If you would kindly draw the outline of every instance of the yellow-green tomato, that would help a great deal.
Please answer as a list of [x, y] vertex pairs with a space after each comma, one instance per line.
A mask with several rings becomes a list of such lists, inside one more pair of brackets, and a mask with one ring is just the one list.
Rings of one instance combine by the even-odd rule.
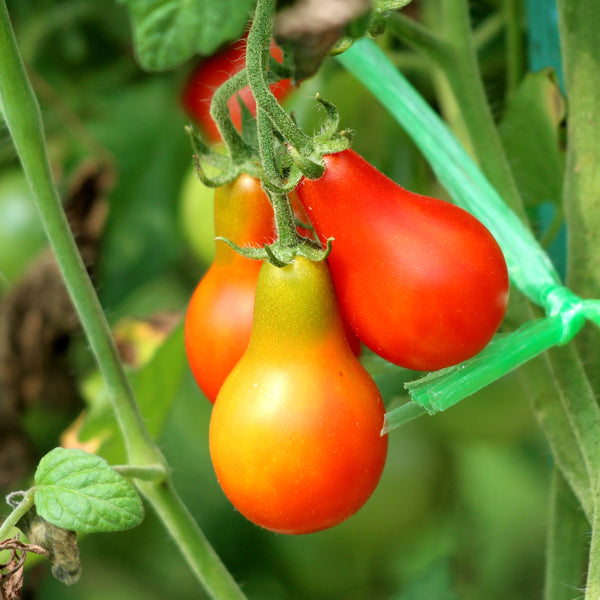
[[26, 179], [22, 171], [18, 169], [12, 169], [0, 174], [0, 280], [11, 283], [19, 277], [30, 262], [45, 245], [46, 239], [42, 222]]
[[180, 229], [186, 241], [189, 245], [197, 259], [203, 264], [209, 265], [214, 258], [215, 250], [215, 231], [213, 214], [214, 198], [214, 189], [207, 187], [198, 179], [193, 168], [190, 168], [183, 180], [180, 194], [179, 223]]
[[381, 436], [384, 417], [384, 408], [378, 389], [349, 346], [338, 309], [328, 268], [325, 262], [313, 262], [299, 256], [290, 265], [280, 268], [264, 263], [258, 278], [252, 334], [246, 352], [224, 383], [215, 402], [210, 425], [210, 447], [212, 461], [219, 483], [234, 506], [247, 518], [258, 525], [276, 532], [290, 534], [310, 533], [332, 527], [354, 514], [368, 499], [377, 485], [384, 466], [387, 450], [387, 436]]

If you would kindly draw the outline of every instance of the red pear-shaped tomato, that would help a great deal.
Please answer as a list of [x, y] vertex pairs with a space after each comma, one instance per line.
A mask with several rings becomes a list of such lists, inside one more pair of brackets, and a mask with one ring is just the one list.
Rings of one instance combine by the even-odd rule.
[[297, 194], [310, 220], [321, 239], [335, 238], [328, 260], [343, 315], [365, 345], [387, 360], [410, 369], [429, 371], [456, 364], [477, 354], [490, 340], [499, 327], [507, 307], [509, 282], [506, 264], [501, 250], [490, 232], [471, 214], [451, 203], [409, 192], [385, 176], [351, 149], [324, 157], [327, 171], [319, 180], [304, 179], [297, 188]]
[[247, 351], [226, 380], [215, 402], [210, 422], [210, 448], [213, 465], [220, 484], [233, 505], [247, 518], [260, 526], [280, 533], [297, 534], [313, 532], [334, 526], [355, 513], [371, 495], [379, 480], [387, 454], [387, 436], [381, 436], [385, 409], [374, 382], [355, 357], [348, 344], [327, 265], [299, 257], [282, 269], [265, 262], [258, 278], [252, 335]]
[[[256, 285], [261, 262], [243, 257], [224, 242], [218, 241], [214, 261], [194, 291], [187, 310], [185, 321], [185, 340], [188, 362], [199, 386], [210, 401], [214, 401], [224, 380], [245, 351], [250, 337]], [[215, 233], [228, 239], [240, 246], [258, 246], [272, 242], [275, 236], [272, 207], [258, 180], [243, 174], [230, 184], [216, 189], [214, 197]]]

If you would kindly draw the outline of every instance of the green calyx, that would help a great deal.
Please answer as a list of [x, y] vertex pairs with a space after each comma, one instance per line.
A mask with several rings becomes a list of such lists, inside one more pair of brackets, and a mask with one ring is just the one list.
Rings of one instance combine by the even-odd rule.
[[[243, 172], [261, 180], [262, 187], [270, 197], [274, 212], [277, 238], [273, 243], [262, 247], [240, 247], [229, 239], [219, 238], [243, 256], [255, 260], [265, 260], [276, 266], [281, 267], [290, 263], [299, 255], [315, 262], [325, 260], [331, 249], [332, 240], [328, 240], [324, 249], [316, 239], [301, 236], [287, 195], [292, 192], [303, 178], [319, 179], [325, 171], [324, 155], [339, 152], [348, 148], [351, 142], [351, 134], [347, 131], [339, 131], [340, 119], [336, 106], [318, 95], [314, 98], [323, 110], [323, 118], [320, 130], [314, 136], [307, 135], [279, 104], [270, 87], [273, 82], [290, 77], [290, 57], [286, 54], [282, 63], [277, 62], [270, 54], [276, 0], [258, 0], [251, 27], [247, 38], [245, 67], [216, 90], [211, 105], [211, 115], [217, 125], [225, 146], [224, 152], [207, 144], [193, 127], [186, 128], [192, 145], [197, 176], [208, 187], [226, 186]], [[256, 104], [256, 117], [240, 102], [243, 123], [240, 133], [233, 124], [228, 106], [229, 100], [249, 85]]]
[[316, 241], [299, 236], [298, 244], [294, 246], [286, 246], [278, 240], [271, 244], [260, 247], [242, 247], [223, 237], [217, 237], [215, 239], [226, 243], [238, 253], [247, 258], [254, 260], [264, 260], [277, 267], [283, 267], [293, 262], [299, 256], [303, 257], [315, 262], [319, 262], [326, 260], [332, 248], [333, 238], [328, 239], [325, 248], [322, 248]]

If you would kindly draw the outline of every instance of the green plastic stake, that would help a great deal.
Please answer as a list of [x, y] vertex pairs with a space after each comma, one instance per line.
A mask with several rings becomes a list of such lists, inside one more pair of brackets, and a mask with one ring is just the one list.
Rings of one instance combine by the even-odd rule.
[[549, 258], [526, 225], [506, 205], [443, 121], [389, 60], [385, 54], [371, 40], [364, 38], [354, 43], [352, 47], [336, 58], [364, 84], [407, 132], [429, 162], [437, 177], [447, 190], [455, 203], [472, 213], [489, 229], [500, 245], [505, 256], [512, 282], [534, 303], [543, 306], [543, 297], [549, 288], [561, 285], [560, 278]]
[[515, 332], [498, 336], [477, 356], [458, 365], [432, 373], [416, 381], [405, 384], [413, 401], [387, 413], [384, 431], [389, 431], [423, 414], [433, 414], [446, 409], [548, 349], [569, 342], [581, 328], [587, 318], [600, 325], [600, 301], [581, 299], [561, 284], [560, 279], [552, 263], [529, 229], [505, 203], [442, 120], [371, 40], [363, 38], [338, 57], [339, 61], [365, 85], [413, 139], [456, 204], [471, 212], [491, 231], [503, 250], [512, 282], [532, 301], [545, 309], [547, 317], [524, 324]]

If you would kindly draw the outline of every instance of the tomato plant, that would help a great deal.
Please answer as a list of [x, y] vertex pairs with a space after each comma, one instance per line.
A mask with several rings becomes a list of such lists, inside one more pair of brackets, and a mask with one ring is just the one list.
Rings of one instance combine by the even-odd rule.
[[[214, 261], [194, 291], [187, 310], [185, 321], [185, 341], [189, 364], [199, 386], [210, 401], [214, 402], [223, 381], [246, 349], [250, 335], [256, 283], [261, 263], [244, 257], [223, 242], [217, 242]], [[258, 180], [248, 175], [242, 175], [233, 182], [216, 190], [214, 200], [215, 233], [239, 245], [260, 245], [272, 241], [275, 233], [271, 205]]]
[[[250, 337], [256, 283], [261, 261], [245, 258], [222, 241], [217, 241], [214, 260], [192, 295], [185, 317], [185, 335], [187, 356], [192, 371], [199, 386], [208, 399], [213, 403], [225, 378], [245, 351]], [[214, 232], [240, 246], [261, 246], [274, 240], [275, 233], [272, 207], [258, 180], [244, 174], [231, 184], [217, 189], [214, 194]], [[347, 338], [354, 353], [358, 356], [361, 352], [361, 342], [345, 322]], [[293, 207], [298, 223], [306, 222], [306, 216], [296, 198]], [[195, 226], [192, 220], [186, 224], [187, 231], [193, 231]], [[309, 235], [310, 231], [299, 225], [298, 229], [301, 234]], [[198, 225], [203, 230], [209, 229], [204, 221]], [[201, 193], [208, 188], [199, 183]]]
[[381, 475], [387, 451], [387, 436], [382, 436], [384, 406], [374, 382], [357, 360], [347, 343], [327, 265], [299, 257], [282, 269], [264, 262], [258, 281], [252, 335], [248, 350], [224, 383], [213, 409], [210, 427], [210, 449], [215, 472], [226, 495], [241, 513], [256, 524], [280, 533], [297, 534], [318, 531], [340, 523], [359, 509], [372, 493]]
[[[217, 127], [210, 114], [210, 106], [213, 94], [218, 87], [233, 75], [240, 71], [245, 66], [246, 44], [246, 36], [238, 41], [227, 46], [216, 54], [205, 59], [196, 66], [191, 73], [184, 87], [182, 98], [182, 104], [186, 111], [201, 127], [211, 141], [216, 143], [220, 141], [221, 137]], [[284, 79], [270, 85], [272, 93], [280, 100], [282, 100], [292, 92], [292, 85], [289, 79]], [[239, 129], [241, 125], [241, 111], [237, 98], [230, 98], [228, 105], [233, 123]], [[248, 86], [239, 92], [239, 98], [248, 107], [252, 114], [256, 115], [256, 103]], [[281, 62], [283, 55], [281, 50], [273, 41], [271, 45], [271, 56]]]
[[297, 194], [316, 230], [323, 240], [334, 237], [333, 248], [328, 259], [343, 314], [360, 339], [375, 352], [389, 361], [407, 368], [425, 371], [438, 369], [458, 363], [476, 354], [486, 345], [499, 327], [507, 307], [509, 283], [506, 264], [501, 250], [489, 231], [467, 211], [447, 202], [409, 192], [390, 180], [351, 149], [325, 157], [326, 171], [322, 178], [315, 180], [304, 179], [297, 188]]

